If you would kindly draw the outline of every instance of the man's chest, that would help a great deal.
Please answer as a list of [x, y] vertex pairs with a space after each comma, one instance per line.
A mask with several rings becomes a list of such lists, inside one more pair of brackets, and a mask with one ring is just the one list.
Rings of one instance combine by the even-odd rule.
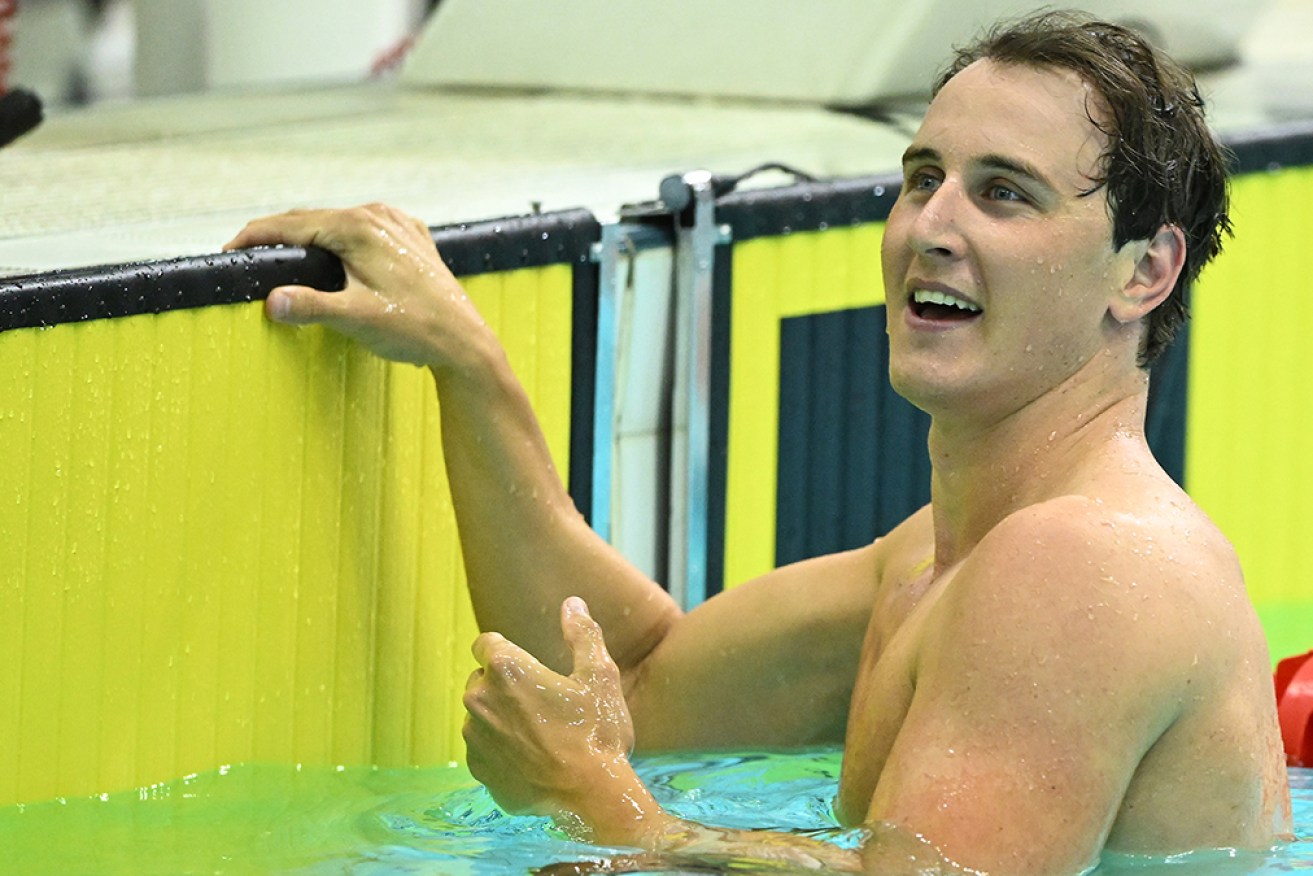
[[845, 822], [858, 823], [863, 819], [877, 783], [911, 704], [916, 682], [916, 662], [927, 625], [933, 622], [935, 602], [951, 581], [954, 569], [935, 577], [928, 561], [906, 564], [893, 580], [887, 581], [874, 608], [864, 643], [849, 713], [839, 794], [839, 813]]

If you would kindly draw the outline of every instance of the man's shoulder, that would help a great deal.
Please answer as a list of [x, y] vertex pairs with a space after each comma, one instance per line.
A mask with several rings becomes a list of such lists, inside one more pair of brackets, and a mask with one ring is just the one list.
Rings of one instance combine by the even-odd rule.
[[1142, 568], [1155, 580], [1169, 580], [1207, 568], [1227, 577], [1240, 575], [1233, 547], [1202, 510], [1179, 490], [1159, 494], [1108, 499], [1075, 494], [1056, 497], [1026, 506], [1007, 516], [983, 538], [978, 548], [992, 560], [1021, 552], [1027, 560], [1070, 567], [1073, 560], [1087, 560], [1101, 568], [1126, 572]]
[[[1245, 595], [1238, 561], [1228, 541], [1189, 500], [1130, 504], [1071, 494], [1034, 504], [1008, 515], [986, 535], [964, 561], [953, 584], [955, 598], [975, 617], [1005, 624], [1044, 618], [1058, 627], [1091, 634], [1090, 640], [1121, 648], [1134, 639], [1155, 649], [1182, 634], [1207, 635]], [[1039, 632], [1032, 623], [1013, 628]]]

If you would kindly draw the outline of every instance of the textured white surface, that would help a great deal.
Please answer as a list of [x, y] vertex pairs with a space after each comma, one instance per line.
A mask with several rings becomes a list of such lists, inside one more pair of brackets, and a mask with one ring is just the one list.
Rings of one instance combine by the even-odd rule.
[[[55, 114], [37, 131], [0, 151], [0, 273], [19, 273], [94, 264], [214, 252], [252, 217], [293, 207], [340, 206], [378, 200], [391, 202], [436, 225], [583, 205], [606, 221], [625, 203], [653, 199], [662, 176], [698, 168], [733, 174], [767, 161], [785, 161], [820, 177], [894, 172], [920, 107], [913, 102], [898, 126], [875, 124], [808, 104], [501, 90], [456, 90], [422, 86], [421, 64], [406, 82], [289, 92], [253, 91], [153, 100]], [[1245, 12], [1262, 11], [1247, 26], [1237, 10], [1210, 29], [1232, 39], [1238, 27], [1249, 26], [1240, 44], [1242, 63], [1204, 76], [1203, 89], [1215, 102], [1214, 122], [1222, 132], [1313, 114], [1313, 0], [1255, 0], [1242, 5]], [[742, 34], [724, 36], [727, 52], [741, 52]], [[900, 57], [921, 43], [897, 43]], [[943, 50], [916, 49], [941, 60]], [[561, 48], [559, 32], [545, 42]]]
[[100, 107], [51, 118], [42, 128], [0, 152], [0, 189], [6, 194], [0, 221], [0, 264], [11, 272], [216, 251], [248, 219], [272, 211], [308, 206], [342, 206], [376, 200], [391, 202], [434, 225], [525, 213], [537, 202], [544, 211], [584, 205], [605, 219], [623, 203], [654, 199], [662, 176], [701, 167], [732, 174], [766, 161], [786, 161], [822, 177], [892, 170], [907, 140], [899, 131], [821, 109], [652, 99], [444, 92], [381, 86], [360, 86], [296, 94], [215, 95]]

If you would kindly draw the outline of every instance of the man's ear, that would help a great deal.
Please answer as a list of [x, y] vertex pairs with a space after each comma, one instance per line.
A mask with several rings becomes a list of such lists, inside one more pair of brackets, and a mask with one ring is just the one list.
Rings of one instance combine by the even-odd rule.
[[[1123, 288], [1117, 292], [1110, 304], [1109, 314], [1121, 323], [1128, 323], [1141, 319], [1169, 297], [1183, 268], [1186, 250], [1186, 243], [1183, 231], [1176, 225], [1163, 225], [1149, 241], [1139, 241], [1140, 251], [1131, 277]], [[1138, 246], [1134, 241], [1125, 246]]]

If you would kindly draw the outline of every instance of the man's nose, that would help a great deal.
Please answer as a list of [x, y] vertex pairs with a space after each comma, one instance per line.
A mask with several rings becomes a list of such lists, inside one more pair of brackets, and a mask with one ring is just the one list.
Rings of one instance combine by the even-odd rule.
[[964, 193], [961, 187], [951, 180], [945, 180], [922, 204], [909, 230], [909, 245], [918, 255], [950, 258], [962, 254], [963, 242], [960, 225], [961, 213], [964, 206]]

